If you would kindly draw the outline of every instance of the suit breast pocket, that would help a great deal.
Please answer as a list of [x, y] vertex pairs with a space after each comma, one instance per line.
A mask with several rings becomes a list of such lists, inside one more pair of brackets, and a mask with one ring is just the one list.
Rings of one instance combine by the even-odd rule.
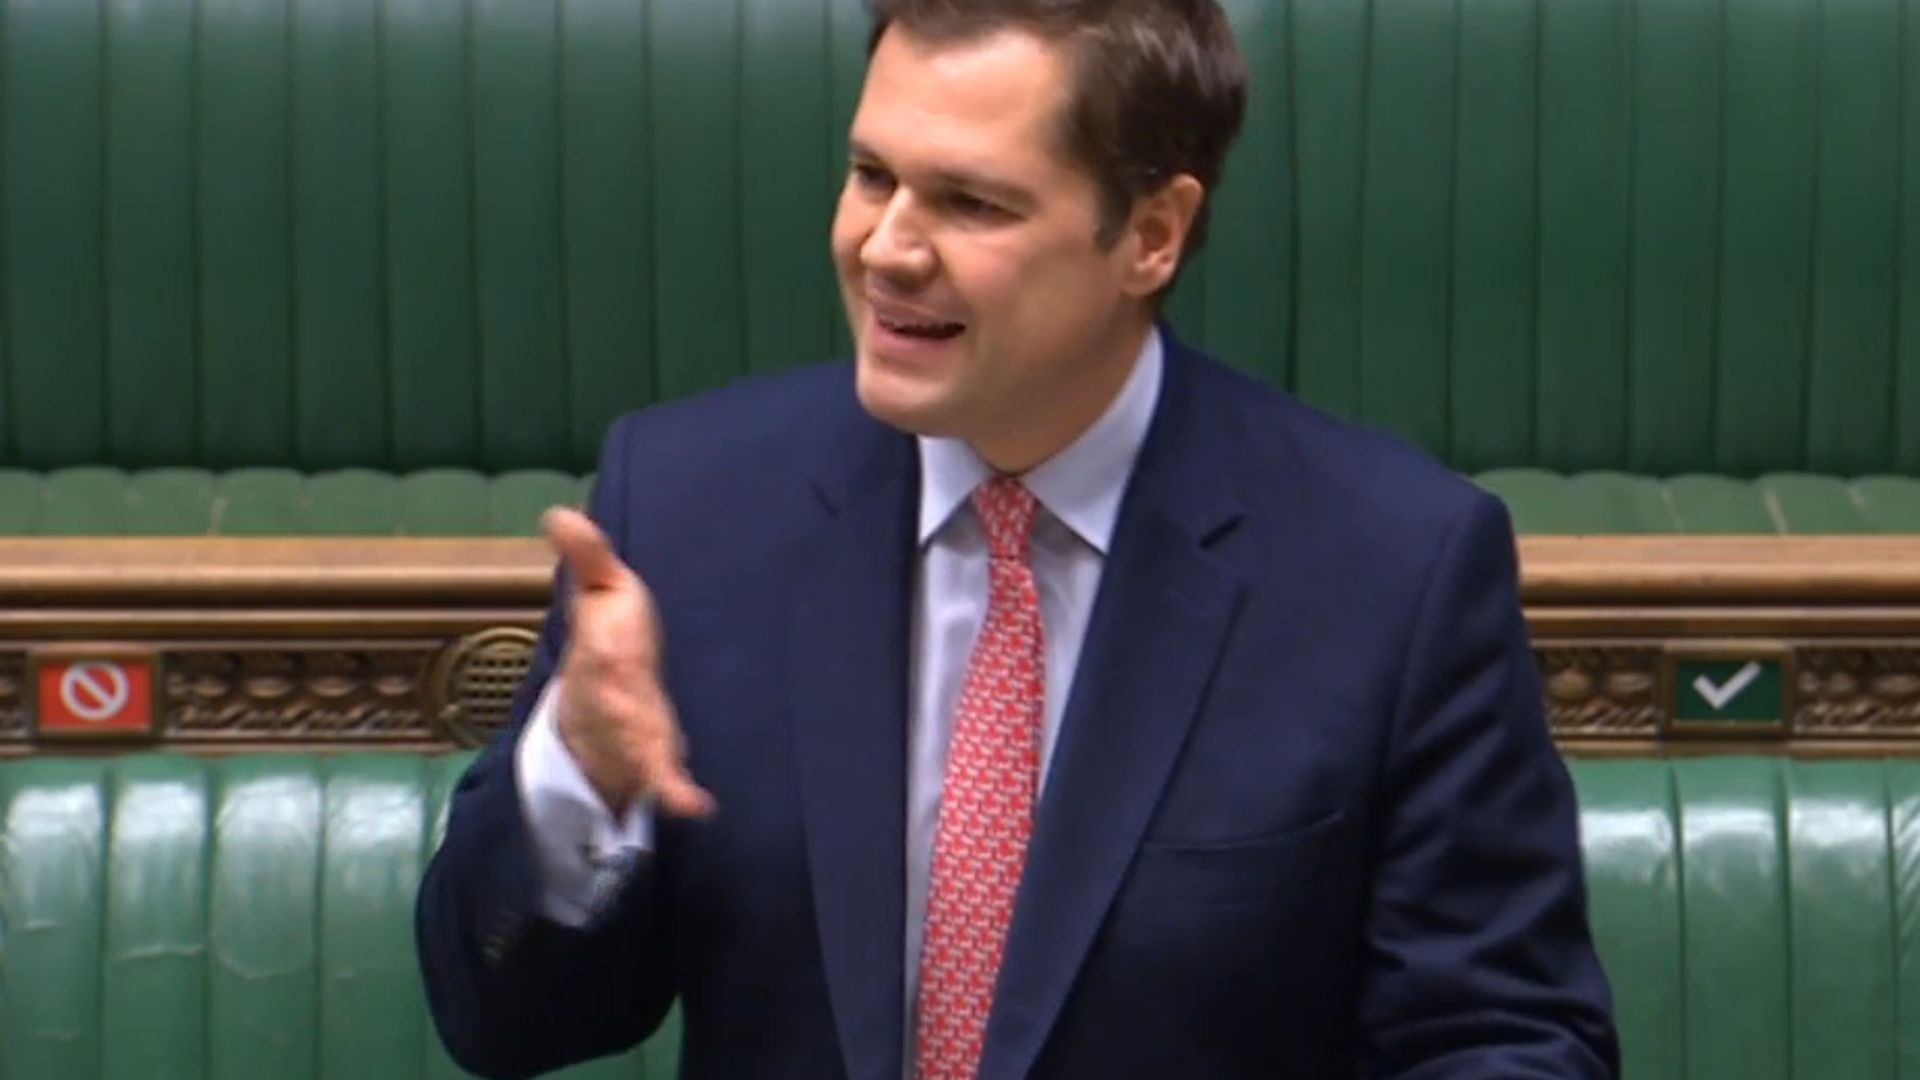
[[1146, 907], [1167, 903], [1198, 903], [1210, 905], [1271, 904], [1290, 893], [1312, 894], [1317, 879], [1327, 873], [1339, 857], [1348, 834], [1346, 813], [1334, 811], [1270, 835], [1212, 843], [1143, 841], [1129, 875], [1128, 899]]

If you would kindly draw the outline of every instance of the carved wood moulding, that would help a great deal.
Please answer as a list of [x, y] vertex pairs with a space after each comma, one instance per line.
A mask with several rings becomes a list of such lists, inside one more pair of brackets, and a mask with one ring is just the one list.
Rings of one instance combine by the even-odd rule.
[[[436, 748], [481, 745], [503, 725], [533, 657], [534, 634], [551, 592], [551, 560], [539, 540], [0, 540], [0, 755], [164, 744], [192, 751], [374, 747]], [[1556, 738], [1573, 753], [1765, 751], [1920, 754], [1920, 538], [1720, 539], [1523, 538], [1522, 583], [1548, 717]]]
[[236, 645], [225, 648], [168, 650], [159, 657], [165, 685], [157, 711], [162, 737], [185, 742], [208, 740], [242, 741], [310, 738], [359, 742], [431, 739], [435, 737], [426, 673], [440, 647], [432, 643], [390, 643], [372, 647], [332, 647], [329, 642], [301, 648]]
[[1689, 753], [1920, 754], [1920, 537], [1657, 537], [1522, 538], [1523, 593], [1555, 738], [1571, 753]]
[[[483, 746], [509, 718], [513, 696], [531, 667], [537, 635], [524, 626], [498, 626], [446, 640], [322, 640], [149, 643], [144, 645], [59, 642], [12, 650], [0, 645], [0, 744], [101, 748], [155, 742], [183, 749]], [[149, 696], [128, 689], [133, 686], [152, 686]]]
[[[305, 748], [333, 746], [479, 746], [507, 722], [515, 694], [532, 663], [536, 635], [527, 627], [502, 626], [446, 640], [244, 642], [162, 645], [149, 651], [118, 649], [122, 666], [144, 656], [151, 664], [157, 688], [150, 722], [116, 732], [122, 741], [156, 741], [188, 749]], [[1784, 718], [1690, 724], [1680, 714], [1668, 650], [1659, 643], [1542, 642], [1535, 648], [1548, 719], [1557, 738], [1576, 749], [1606, 750], [1611, 745], [1745, 739], [1750, 743], [1859, 741], [1920, 743], [1920, 639], [1888, 643], [1798, 643], [1781, 652], [1778, 643], [1766, 643], [1757, 655], [1791, 657], [1794, 685], [1781, 690]], [[0, 742], [20, 747], [86, 738], [89, 731], [35, 729], [29, 718], [29, 683], [39, 651], [0, 649]], [[1737, 664], [1748, 646], [1733, 641], [1721, 649]], [[1723, 692], [1734, 687], [1738, 667], [1720, 681]], [[91, 655], [62, 646], [54, 654]]]
[[0, 652], [0, 740], [20, 740], [25, 738], [28, 730], [28, 717], [26, 697], [26, 667], [24, 654]]
[[1810, 647], [1799, 650], [1795, 731], [1810, 735], [1920, 738], [1920, 641], [1901, 645], [1859, 645], [1848, 647]]
[[1565, 736], [1612, 738], [1654, 737], [1659, 734], [1662, 709], [1658, 698], [1661, 652], [1651, 647], [1566, 644], [1536, 647], [1547, 704], [1549, 723], [1556, 733]]
[[534, 634], [550, 593], [552, 564], [542, 542], [522, 539], [168, 539], [0, 539], [0, 753], [106, 750], [157, 744], [200, 753], [247, 749], [436, 748], [480, 745], [504, 722], [533, 655]]
[[1920, 638], [1858, 641], [1788, 641], [1745, 639], [1601, 645], [1573, 642], [1546, 642], [1536, 647], [1553, 733], [1569, 749], [1605, 752], [1624, 748], [1800, 750], [1816, 753], [1920, 753]]

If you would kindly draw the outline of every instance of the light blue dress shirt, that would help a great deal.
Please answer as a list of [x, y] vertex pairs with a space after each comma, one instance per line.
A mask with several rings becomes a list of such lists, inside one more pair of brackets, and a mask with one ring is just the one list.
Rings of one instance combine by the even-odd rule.
[[[989, 587], [988, 545], [968, 498], [994, 472], [963, 440], [923, 437], [918, 440], [922, 481], [918, 533], [920, 549], [913, 614], [908, 745], [906, 935], [903, 963], [910, 1049], [932, 850], [953, 718], [972, 647], [985, 619]], [[1103, 415], [1070, 446], [1021, 478], [1040, 504], [1033, 541], [1033, 561], [1045, 636], [1046, 688], [1041, 780], [1044, 784], [1127, 482], [1149, 428], [1162, 383], [1165, 356], [1159, 333], [1150, 331], [1127, 382]], [[651, 817], [637, 806], [618, 821], [601, 802], [559, 738], [553, 714], [557, 678], [542, 693], [517, 749], [519, 793], [542, 876], [544, 912], [569, 926], [584, 926], [618, 886], [633, 854], [651, 845]]]

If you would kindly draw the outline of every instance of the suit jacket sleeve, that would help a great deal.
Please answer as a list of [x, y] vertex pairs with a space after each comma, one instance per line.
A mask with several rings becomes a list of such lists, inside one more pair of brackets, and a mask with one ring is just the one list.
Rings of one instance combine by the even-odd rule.
[[1359, 1013], [1366, 1075], [1417, 1080], [1498, 1076], [1516, 1078], [1610, 1077], [1619, 1072], [1609, 990], [1589, 934], [1573, 785], [1547, 730], [1540, 684], [1519, 603], [1513, 537], [1505, 507], [1482, 495], [1449, 534], [1428, 578], [1413, 627], [1384, 768], [1367, 930], [1367, 960]]
[[[416, 905], [416, 941], [431, 1016], [453, 1059], [468, 1071], [489, 1078], [526, 1077], [629, 1048], [650, 1035], [664, 1018], [674, 994], [665, 915], [656, 898], [652, 860], [643, 860], [601, 918], [582, 928], [567, 928], [542, 915], [540, 874], [517, 791], [515, 747], [533, 707], [565, 647], [567, 581], [559, 576], [531, 672], [517, 693], [511, 723], [460, 779], [451, 797], [445, 837], [424, 873]], [[622, 544], [624, 434], [628, 420], [615, 425], [608, 437], [588, 511], [617, 548]]]

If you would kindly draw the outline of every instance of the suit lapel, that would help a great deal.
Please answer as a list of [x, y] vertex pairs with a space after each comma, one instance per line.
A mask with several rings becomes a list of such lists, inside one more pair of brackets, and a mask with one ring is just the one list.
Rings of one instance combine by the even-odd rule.
[[898, 1080], [902, 1063], [907, 680], [917, 472], [912, 440], [863, 422], [822, 475], [819, 491], [830, 515], [806, 556], [796, 588], [791, 627], [796, 749], [812, 892], [833, 1013], [845, 1062], [852, 1080]]
[[981, 1076], [1024, 1077], [1032, 1068], [1160, 799], [1228, 637], [1244, 586], [1241, 578], [1206, 549], [1241, 516], [1231, 485], [1233, 463], [1222, 433], [1223, 402], [1208, 417], [1196, 401], [1195, 364], [1170, 338], [1163, 394], [1119, 519], [1039, 812], [988, 1028]]

